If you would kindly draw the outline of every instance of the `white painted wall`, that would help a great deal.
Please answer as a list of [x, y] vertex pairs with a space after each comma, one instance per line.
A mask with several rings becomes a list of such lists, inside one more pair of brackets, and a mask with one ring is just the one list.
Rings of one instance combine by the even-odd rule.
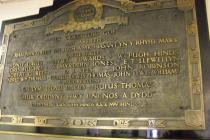
[[44, 7], [49, 6], [53, 4], [53, 0], [0, 0], [0, 26], [1, 28], [2, 21], [5, 20], [13, 19], [27, 16], [32, 15], [38, 14], [41, 7]]

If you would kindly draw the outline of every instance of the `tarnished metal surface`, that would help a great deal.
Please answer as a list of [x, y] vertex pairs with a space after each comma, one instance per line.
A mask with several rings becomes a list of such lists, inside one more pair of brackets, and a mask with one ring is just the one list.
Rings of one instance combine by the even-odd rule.
[[[23, 22], [10, 25], [5, 29], [1, 70], [2, 70], [2, 84], [0, 101], [2, 118], [0, 122], [2, 124], [53, 127], [90, 128], [117, 129], [146, 129], [150, 128], [169, 129], [204, 129], [203, 100], [198, 36], [197, 31], [197, 24], [193, 0], [165, 0], [153, 1], [142, 3], [135, 3], [127, 0], [121, 1], [114, 1], [80, 0], [69, 4], [50, 14], [41, 19]], [[5, 119], [10, 117], [10, 121]]]

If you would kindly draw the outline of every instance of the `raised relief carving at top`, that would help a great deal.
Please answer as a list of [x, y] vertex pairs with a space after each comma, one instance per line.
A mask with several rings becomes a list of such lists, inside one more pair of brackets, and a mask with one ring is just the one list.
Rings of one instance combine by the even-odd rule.
[[97, 21], [101, 20], [101, 19], [103, 12], [103, 7], [102, 3], [97, 0], [79, 0], [74, 6], [73, 11], [75, 12], [71, 13], [70, 14], [70, 20], [73, 20], [73, 22], [78, 22], [76, 23], [82, 22], [86, 22], [94, 20]]
[[102, 20], [103, 9], [103, 5], [97, 0], [79, 0], [74, 6], [73, 11], [75, 12], [70, 13], [69, 19], [70, 18], [69, 22], [67, 24], [53, 25], [49, 25], [46, 31], [47, 34], [51, 34], [58, 31], [70, 32], [79, 31], [85, 31], [91, 29], [104, 29], [105, 25], [110, 24], [127, 25], [128, 23], [128, 18], [124, 16], [120, 16], [106, 17], [103, 19]]

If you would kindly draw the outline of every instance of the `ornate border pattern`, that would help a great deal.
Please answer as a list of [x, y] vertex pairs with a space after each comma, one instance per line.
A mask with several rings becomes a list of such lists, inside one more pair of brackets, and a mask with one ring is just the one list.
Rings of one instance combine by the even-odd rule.
[[[120, 24], [127, 24], [128, 20], [126, 17], [110, 17], [107, 19], [100, 20], [101, 8], [102, 5], [106, 5], [114, 7], [120, 9], [125, 12], [134, 12], [167, 8], [172, 8], [176, 7], [180, 10], [184, 12], [186, 21], [186, 29], [187, 43], [189, 58], [189, 75], [191, 83], [190, 82], [191, 91], [190, 95], [191, 99], [191, 109], [185, 111], [185, 116], [177, 118], [96, 118], [74, 117], [65, 118], [59, 117], [37, 116], [26, 116], [8, 115], [4, 115], [0, 110], [0, 124], [9, 125], [53, 127], [81, 128], [115, 129], [154, 129], [187, 130], [198, 130], [205, 129], [204, 107], [203, 98], [202, 79], [199, 44], [195, 4], [195, 0], [161, 0], [138, 3], [135, 3], [128, 0], [115, 0], [117, 5], [111, 5], [109, 0], [101, 0], [102, 4], [98, 3], [95, 5], [99, 13], [96, 19], [92, 22], [87, 22], [78, 24], [74, 26], [74, 22], [70, 24], [59, 26], [56, 28], [48, 28], [47, 33], [52, 33], [56, 31], [64, 31], [86, 30], [90, 29], [94, 27], [103, 29], [106, 24], [111, 24], [115, 23]], [[49, 25], [53, 19], [60, 16], [64, 12], [68, 11], [67, 5], [51, 13], [40, 19], [27, 21], [8, 25], [6, 26], [3, 38], [3, 44], [1, 57], [0, 72], [0, 79], [4, 78], [3, 77], [4, 65], [6, 57], [7, 49], [9, 42], [9, 38], [12, 33], [18, 30], [41, 26], [45, 25]], [[87, 3], [96, 3], [96, 0], [88, 0]], [[69, 4], [80, 2], [85, 3], [86, 1], [82, 0], [78, 2], [77, 0]], [[104, 122], [107, 122], [107, 126], [97, 124], [104, 124]], [[0, 84], [3, 83], [1, 79]]]

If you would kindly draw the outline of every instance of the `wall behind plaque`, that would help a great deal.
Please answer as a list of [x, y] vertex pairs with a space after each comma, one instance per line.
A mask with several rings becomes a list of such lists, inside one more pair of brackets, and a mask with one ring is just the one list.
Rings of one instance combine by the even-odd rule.
[[0, 26], [1, 28], [2, 21], [7, 20], [18, 18], [25, 17], [25, 16], [34, 15], [39, 13], [39, 9], [42, 7], [44, 7], [49, 6], [53, 4], [53, 0], [0, 0]]

